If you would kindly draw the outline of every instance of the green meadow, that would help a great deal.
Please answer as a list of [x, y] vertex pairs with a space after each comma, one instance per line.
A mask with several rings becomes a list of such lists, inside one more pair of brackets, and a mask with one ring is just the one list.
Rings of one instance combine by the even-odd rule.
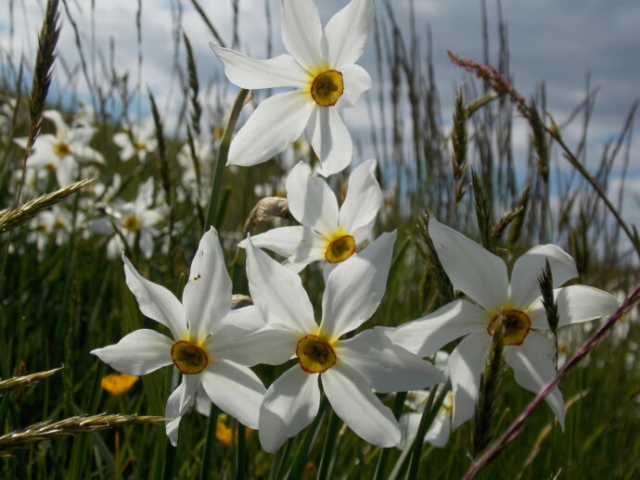
[[[638, 318], [640, 235], [622, 213], [636, 109], [637, 99], [629, 98], [629, 115], [620, 119], [619, 133], [598, 151], [585, 152], [594, 97], [588, 90], [568, 118], [552, 118], [544, 85], [535, 91], [520, 91], [509, 63], [506, 34], [491, 48], [496, 64], [449, 54], [464, 81], [455, 85], [456, 101], [450, 110], [442, 109], [438, 85], [443, 85], [420, 25], [400, 25], [393, 2], [376, 2], [375, 18], [366, 47], [376, 60], [368, 72], [374, 85], [385, 86], [362, 94], [357, 104], [370, 120], [364, 132], [345, 121], [353, 139], [353, 159], [347, 169], [322, 177], [341, 205], [346, 199], [351, 172], [373, 151], [377, 161], [373, 175], [383, 195], [370, 235], [357, 249], [354, 259], [385, 232], [397, 231], [384, 294], [372, 316], [346, 337], [377, 327], [396, 327], [468, 296], [450, 275], [428, 225], [431, 218], [456, 230], [506, 262], [509, 273], [517, 259], [534, 246], [554, 243], [574, 259], [578, 275], [564, 285], [589, 285], [615, 296], [619, 307], [601, 318], [544, 333], [554, 349], [552, 361], [559, 370], [566, 413], [564, 430], [543, 398], [531, 409], [536, 394], [521, 388], [505, 358], [510, 343], [508, 326], [492, 335], [474, 415], [438, 446], [421, 440], [440, 415], [451, 416], [451, 381], [430, 386], [417, 409], [411, 392], [373, 393], [398, 418], [414, 410], [422, 414], [417, 438], [388, 449], [361, 439], [335, 412], [324, 395], [315, 419], [271, 454], [261, 447], [260, 434], [203, 397], [181, 419], [177, 446], [172, 445], [165, 430], [167, 398], [188, 373], [172, 353], [172, 364], [136, 378], [123, 377], [91, 351], [115, 344], [137, 329], [150, 329], [171, 337], [170, 327], [152, 320], [126, 283], [123, 253], [140, 275], [181, 299], [202, 235], [214, 226], [233, 288], [232, 309], [254, 308], [247, 267], [247, 251], [237, 243], [276, 228], [300, 225], [287, 197], [287, 175], [300, 160], [315, 169], [325, 164], [304, 135], [256, 166], [227, 165], [235, 136], [258, 106], [275, 93], [270, 89], [239, 88], [222, 74], [203, 81], [203, 66], [192, 52], [210, 43], [238, 49], [237, 29], [229, 39], [218, 33], [219, 20], [207, 2], [183, 2], [211, 32], [208, 38], [195, 38], [179, 22], [164, 41], [170, 57], [162, 74], [178, 80], [172, 95], [178, 107], [167, 108], [152, 87], [139, 81], [139, 70], [123, 71], [112, 52], [96, 52], [89, 43], [94, 25], [78, 22], [66, 1], [48, 0], [29, 56], [6, 50], [0, 57], [0, 479], [290, 479], [539, 479], [640, 479], [640, 331]], [[298, 272], [318, 320], [321, 316], [329, 272], [317, 261]], [[286, 363], [250, 365], [266, 389], [298, 361], [293, 356]], [[58, 43], [60, 29], [73, 31], [80, 61], [70, 65]], [[502, 436], [523, 413], [522, 423], [506, 441]], [[450, 355], [461, 342], [458, 336], [441, 349]], [[526, 146], [516, 145], [514, 132], [526, 130]], [[151, 4], [140, 11], [141, 16], [153, 16]], [[541, 296], [553, 292], [541, 279]], [[269, 255], [280, 262], [286, 259], [269, 249]], [[495, 278], [473, 278], [489, 286]], [[221, 63], [212, 51], [209, 62]]]

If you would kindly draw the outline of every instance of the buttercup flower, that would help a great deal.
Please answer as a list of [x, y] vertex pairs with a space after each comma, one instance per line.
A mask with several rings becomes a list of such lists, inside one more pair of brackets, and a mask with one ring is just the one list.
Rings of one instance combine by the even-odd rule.
[[[287, 179], [286, 185], [290, 213], [303, 225], [277, 228], [250, 238], [255, 246], [268, 249], [287, 257], [286, 265], [298, 272], [313, 261], [324, 261], [335, 264], [345, 261], [355, 253], [357, 245], [370, 236], [382, 199], [381, 189], [375, 177], [376, 160], [370, 160], [355, 168], [349, 177], [347, 197], [340, 209], [335, 195], [324, 179], [313, 175], [309, 166], [301, 162], [294, 167]], [[245, 248], [248, 241], [244, 240], [238, 246]]]
[[338, 266], [328, 276], [322, 302], [323, 316], [319, 326], [314, 319], [313, 308], [298, 275], [275, 261], [248, 241], [247, 246], [247, 265], [250, 291], [254, 301], [264, 309], [268, 326], [251, 336], [255, 354], [265, 363], [275, 365], [295, 357], [297, 363], [273, 383], [267, 391], [260, 411], [259, 436], [262, 447], [268, 452], [275, 452], [286, 439], [295, 435], [312, 422], [318, 411], [321, 397], [319, 382], [335, 412], [355, 433], [372, 444], [387, 447], [397, 445], [401, 437], [398, 424], [390, 409], [383, 405], [371, 389], [382, 393], [420, 388], [440, 381], [444, 378], [433, 366], [391, 343], [388, 339], [372, 330], [365, 331], [345, 340], [340, 339], [343, 335], [356, 329], [374, 313], [384, 295], [395, 237], [394, 233], [385, 233], [349, 262]]
[[[554, 347], [540, 332], [550, 329], [542, 302], [538, 278], [542, 275], [547, 259], [550, 265], [559, 316], [559, 327], [595, 319], [614, 312], [619, 304], [614, 297], [598, 289], [581, 285], [556, 288], [578, 275], [574, 260], [560, 248], [554, 245], [543, 245], [532, 248], [515, 262], [509, 283], [505, 262], [465, 236], [441, 224], [431, 217], [429, 221], [429, 232], [440, 260], [453, 285], [474, 300], [477, 304], [462, 300], [455, 301], [424, 317], [392, 329], [381, 329], [393, 342], [422, 357], [431, 355], [454, 339], [465, 336], [452, 353], [448, 362], [454, 396], [453, 429], [473, 416], [479, 390], [480, 378], [493, 334], [500, 318], [504, 326], [504, 359], [513, 369], [516, 382], [525, 389], [536, 393], [555, 376]], [[545, 398], [563, 427], [565, 417], [564, 402], [558, 387]]]
[[282, 0], [282, 36], [284, 45], [289, 54], [265, 60], [255, 60], [235, 51], [212, 45], [213, 50], [225, 67], [225, 74], [231, 82], [245, 89], [255, 89], [279, 87], [293, 87], [298, 90], [276, 94], [261, 103], [231, 142], [228, 164], [248, 166], [261, 163], [283, 151], [305, 131], [314, 151], [323, 163], [318, 173], [327, 176], [343, 170], [351, 161], [353, 147], [351, 137], [336, 108], [352, 107], [360, 94], [371, 87], [371, 78], [363, 68], [354, 64], [362, 54], [373, 24], [374, 4], [373, 0], [353, 0], [334, 16], [323, 30], [315, 3], [311, 0]]
[[143, 278], [123, 255], [127, 285], [135, 296], [143, 314], [167, 327], [171, 332], [172, 338], [146, 328], [127, 334], [118, 344], [96, 349], [91, 352], [118, 371], [132, 375], [144, 375], [172, 363], [182, 374], [182, 382], [168, 398], [165, 416], [170, 419], [166, 426], [168, 436], [173, 444], [177, 443], [178, 427], [181, 416], [194, 404], [196, 393], [202, 385], [210, 400], [222, 410], [248, 427], [257, 428], [259, 407], [266, 390], [260, 379], [247, 367], [254, 364], [247, 360], [240, 342], [250, 332], [263, 326], [263, 321], [253, 306], [231, 311], [231, 281], [224, 267], [224, 260], [216, 232], [212, 227], [203, 237], [191, 266], [189, 279], [184, 289], [182, 303], [167, 289]]

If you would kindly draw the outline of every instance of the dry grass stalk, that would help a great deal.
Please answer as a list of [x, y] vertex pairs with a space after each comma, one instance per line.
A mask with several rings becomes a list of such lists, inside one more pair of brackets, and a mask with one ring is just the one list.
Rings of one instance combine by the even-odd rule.
[[27, 375], [15, 377], [0, 381], [0, 395], [8, 391], [27, 386], [30, 386], [35, 384], [41, 380], [50, 376], [63, 369], [65, 367], [60, 367], [46, 371], [40, 372]]
[[0, 437], [0, 456], [11, 455], [14, 449], [27, 447], [33, 443], [62, 438], [81, 433], [90, 433], [123, 426], [156, 423], [161, 423], [165, 421], [164, 417], [111, 414], [100, 414], [89, 416], [76, 416], [54, 422], [49, 421], [37, 423], [22, 430], [14, 431]]
[[24, 204], [14, 209], [7, 209], [0, 211], [0, 233], [10, 230], [30, 219], [40, 212], [60, 202], [70, 195], [93, 182], [95, 179], [84, 179], [47, 194], [43, 195]]

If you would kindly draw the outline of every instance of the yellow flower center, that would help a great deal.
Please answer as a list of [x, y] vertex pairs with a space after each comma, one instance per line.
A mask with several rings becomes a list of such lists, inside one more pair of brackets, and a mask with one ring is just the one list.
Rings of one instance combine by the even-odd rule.
[[527, 314], [521, 310], [512, 309], [508, 310], [503, 310], [496, 315], [491, 319], [487, 328], [487, 332], [491, 335], [493, 335], [498, 325], [498, 321], [501, 317], [504, 328], [504, 335], [503, 340], [505, 345], [521, 345], [531, 329], [531, 322]]
[[207, 354], [202, 347], [188, 341], [182, 340], [173, 344], [171, 351], [171, 357], [174, 364], [183, 374], [197, 374], [202, 372], [208, 364], [209, 359]]
[[330, 263], [338, 263], [347, 259], [355, 253], [355, 240], [353, 236], [347, 235], [342, 235], [330, 241], [325, 252], [325, 258]]
[[135, 215], [131, 215], [124, 218], [122, 224], [125, 229], [131, 232], [135, 232], [139, 231], [141, 227], [141, 223], [140, 219], [136, 216]]
[[140, 141], [136, 143], [135, 142], [135, 146], [137, 150], [142, 151], [140, 150], [144, 150], [148, 147], [147, 146], [146, 142], [142, 141]]
[[327, 107], [335, 105], [344, 91], [343, 78], [341, 73], [335, 70], [328, 70], [316, 75], [311, 84], [310, 92], [315, 102], [322, 107]]
[[72, 153], [70, 146], [66, 143], [64, 142], [60, 142], [53, 146], [53, 148], [54, 154], [60, 158], [66, 157]]
[[50, 162], [45, 165], [45, 169], [49, 171], [50, 172], [55, 172], [57, 168], [55, 163], [51, 162]]
[[332, 367], [337, 362], [337, 357], [331, 344], [316, 335], [306, 335], [298, 341], [296, 349], [296, 355], [303, 370], [309, 373], [321, 373]]

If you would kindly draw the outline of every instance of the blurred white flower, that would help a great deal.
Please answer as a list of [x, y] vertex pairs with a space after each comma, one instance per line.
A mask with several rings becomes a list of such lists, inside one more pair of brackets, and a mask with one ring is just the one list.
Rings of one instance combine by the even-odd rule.
[[224, 259], [216, 231], [212, 227], [202, 238], [192, 263], [187, 284], [184, 289], [181, 303], [169, 290], [142, 277], [124, 255], [126, 281], [144, 315], [164, 325], [171, 331], [172, 339], [151, 329], [137, 330], [125, 336], [117, 344], [90, 351], [118, 371], [132, 375], [144, 375], [172, 363], [182, 374], [182, 383], [173, 391], [167, 402], [165, 416], [170, 420], [166, 425], [166, 432], [174, 446], [177, 442], [180, 419], [194, 403], [197, 392], [201, 386], [211, 401], [221, 409], [248, 427], [257, 428], [260, 403], [264, 398], [265, 388], [261, 381], [248, 367], [254, 364], [242, 361], [243, 348], [242, 343], [247, 334], [263, 326], [263, 320], [254, 306], [231, 311], [231, 281], [224, 265]]
[[113, 138], [114, 143], [120, 147], [120, 157], [122, 161], [127, 161], [137, 155], [140, 161], [144, 161], [147, 154], [155, 151], [157, 147], [157, 140], [155, 136], [155, 126], [150, 121], [140, 125], [134, 125], [126, 127], [127, 132], [120, 132], [115, 134]]
[[353, 0], [331, 18], [323, 31], [314, 0], [282, 0], [282, 39], [288, 54], [265, 60], [255, 60], [235, 51], [212, 45], [213, 50], [225, 67], [225, 74], [231, 82], [245, 89], [255, 89], [281, 87], [293, 87], [298, 90], [276, 94], [262, 102], [231, 141], [228, 164], [248, 166], [264, 162], [284, 150], [305, 131], [314, 151], [322, 163], [318, 173], [327, 176], [338, 172], [350, 165], [353, 149], [351, 137], [336, 108], [352, 107], [362, 93], [371, 87], [371, 78], [363, 68], [355, 64], [362, 54], [373, 25], [374, 0]]
[[269, 387], [260, 410], [259, 433], [261, 445], [268, 452], [275, 452], [286, 439], [295, 435], [311, 423], [318, 412], [321, 397], [319, 381], [335, 413], [360, 437], [377, 446], [390, 447], [398, 444], [401, 436], [398, 424], [390, 409], [383, 405], [371, 389], [384, 393], [421, 388], [443, 380], [441, 373], [430, 364], [394, 345], [386, 338], [373, 330], [365, 330], [348, 339], [339, 338], [364, 324], [376, 310], [385, 292], [395, 236], [394, 232], [382, 235], [352, 260], [335, 268], [328, 276], [322, 302], [323, 316], [319, 325], [315, 322], [313, 307], [298, 275], [275, 261], [249, 241], [247, 245], [247, 271], [251, 296], [267, 318], [267, 327], [249, 336], [254, 347], [253, 352], [262, 363], [277, 365], [296, 357], [297, 362]]
[[154, 239], [160, 233], [157, 227], [166, 217], [167, 207], [162, 205], [154, 207], [153, 189], [154, 190], [153, 177], [149, 179], [140, 185], [137, 197], [132, 202], [115, 201], [105, 208], [107, 215], [94, 221], [94, 229], [99, 233], [112, 236], [107, 245], [107, 257], [111, 259], [117, 258], [125, 248], [121, 236], [116, 233], [116, 227], [131, 248], [137, 244], [146, 258], [151, 258], [154, 250]]
[[[543, 245], [532, 248], [514, 263], [510, 284], [505, 262], [476, 243], [454, 230], [441, 224], [431, 217], [429, 221], [429, 233], [441, 262], [454, 287], [466, 294], [478, 304], [474, 304], [464, 300], [457, 300], [422, 318], [395, 328], [380, 328], [393, 342], [422, 357], [429, 356], [454, 339], [464, 337], [452, 352], [448, 362], [454, 396], [453, 429], [473, 416], [479, 392], [480, 378], [493, 334], [500, 319], [504, 326], [504, 359], [513, 369], [516, 382], [525, 389], [536, 393], [555, 376], [554, 347], [545, 336], [537, 332], [549, 330], [538, 281], [548, 260], [552, 274], [555, 298], [558, 307], [559, 327], [595, 319], [614, 312], [619, 304], [610, 294], [592, 287], [577, 285], [561, 288], [556, 288], [578, 275], [574, 260], [556, 245]], [[555, 388], [545, 399], [564, 428], [565, 414], [564, 403], [559, 389]]]
[[[95, 132], [95, 128], [86, 126], [69, 127], [64, 121], [60, 113], [54, 110], [44, 111], [43, 116], [53, 122], [56, 128], [56, 134], [42, 134], [38, 136], [32, 148], [32, 152], [27, 161], [27, 168], [46, 169], [55, 174], [59, 186], [65, 186], [77, 180], [79, 164], [86, 163], [104, 163], [102, 154], [88, 146]], [[21, 148], [26, 148], [27, 138], [23, 137], [14, 140]]]
[[[300, 222], [302, 226], [279, 227], [252, 237], [252, 241], [255, 246], [268, 249], [287, 257], [285, 264], [296, 271], [300, 271], [308, 264], [315, 261], [325, 261], [331, 264], [343, 262], [355, 254], [357, 246], [370, 237], [382, 199], [381, 189], [375, 177], [376, 160], [370, 160], [355, 168], [349, 177], [347, 195], [340, 209], [335, 195], [325, 180], [313, 174], [309, 166], [301, 162], [290, 172], [286, 183], [289, 209], [294, 218]], [[238, 244], [242, 248], [246, 247], [246, 240]]]
[[[73, 230], [74, 221], [73, 214], [60, 205], [54, 205], [50, 209], [41, 212], [29, 222], [30, 231], [26, 238], [27, 243], [36, 243], [38, 251], [38, 258], [43, 258], [45, 248], [52, 243], [58, 247], [67, 243]], [[84, 214], [80, 211], [76, 211], [76, 225], [80, 225], [84, 223]]]
[[204, 140], [194, 139], [195, 158], [188, 142], [183, 145], [177, 156], [178, 162], [182, 168], [182, 176], [181, 187], [178, 191], [182, 198], [178, 197], [178, 201], [182, 200], [184, 194], [190, 198], [192, 202], [201, 204], [207, 200], [212, 178], [212, 167], [214, 163], [212, 146], [210, 140]]

